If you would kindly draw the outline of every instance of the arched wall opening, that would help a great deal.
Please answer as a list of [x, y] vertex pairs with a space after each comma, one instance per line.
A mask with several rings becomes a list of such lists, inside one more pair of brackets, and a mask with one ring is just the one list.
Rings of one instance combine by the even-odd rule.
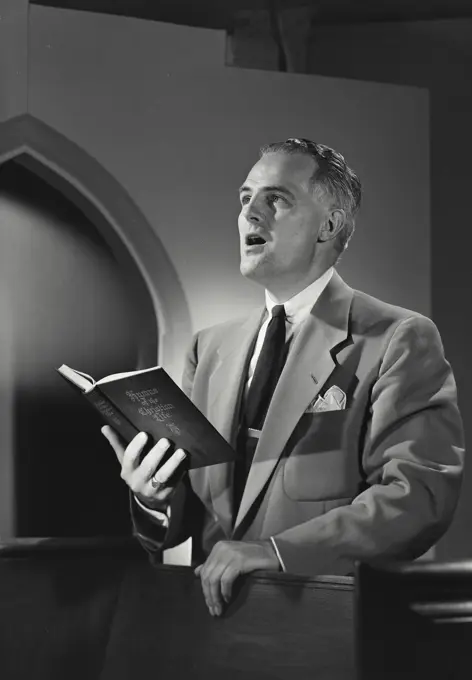
[[173, 351], [188, 341], [190, 330], [188, 311], [177, 277], [155, 233], [121, 186], [93, 159], [69, 141], [29, 115], [0, 126], [0, 237], [2, 241], [2, 291], [0, 302], [3, 355], [0, 372], [1, 429], [0, 484], [0, 535], [86, 535], [128, 533], [127, 492], [117, 473], [117, 463], [99, 431], [101, 421], [61, 380], [53, 368], [66, 362], [97, 377], [113, 371], [128, 370], [161, 363], [171, 368]]

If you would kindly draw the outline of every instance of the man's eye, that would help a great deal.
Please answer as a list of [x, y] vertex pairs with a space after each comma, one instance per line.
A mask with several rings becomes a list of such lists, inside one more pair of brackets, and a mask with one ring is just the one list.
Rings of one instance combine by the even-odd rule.
[[287, 204], [286, 200], [283, 196], [275, 194], [273, 194], [268, 196], [268, 202], [272, 204], [279, 203]]
[[244, 195], [240, 197], [240, 201], [242, 205], [246, 204], [248, 203], [250, 199], [249, 195]]

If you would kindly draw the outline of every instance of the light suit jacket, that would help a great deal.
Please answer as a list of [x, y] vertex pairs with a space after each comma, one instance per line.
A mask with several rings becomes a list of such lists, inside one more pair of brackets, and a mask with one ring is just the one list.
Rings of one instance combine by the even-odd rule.
[[[192, 470], [173, 500], [170, 527], [166, 532], [135, 506], [133, 510], [135, 534], [153, 555], [193, 534], [196, 560], [204, 558], [218, 540], [253, 540], [273, 537], [287, 572], [302, 574], [352, 574], [354, 560], [413, 559], [427, 551], [449, 527], [457, 502], [463, 468], [463, 434], [453, 374], [445, 358], [439, 333], [431, 320], [414, 312], [390, 305], [350, 288], [335, 272], [294, 341], [271, 402], [253, 460], [237, 516], [232, 516], [232, 491], [233, 463]], [[264, 315], [260, 308], [245, 320], [227, 322], [197, 333], [186, 361], [183, 389], [227, 440], [234, 444], [239, 422], [240, 404], [254, 343]], [[313, 413], [309, 407], [334, 384], [347, 394], [346, 409]]]

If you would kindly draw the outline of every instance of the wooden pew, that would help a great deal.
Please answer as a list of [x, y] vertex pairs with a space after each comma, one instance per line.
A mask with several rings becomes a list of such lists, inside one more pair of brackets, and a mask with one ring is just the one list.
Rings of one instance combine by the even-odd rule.
[[301, 578], [286, 574], [261, 573], [242, 578], [235, 589], [233, 601], [221, 618], [211, 618], [205, 605], [199, 580], [188, 567], [167, 566], [151, 567], [142, 549], [131, 539], [69, 539], [21, 539], [0, 546], [0, 664], [2, 680], [125, 680], [151, 676], [163, 680], [184, 678], [266, 680], [350, 680], [354, 679], [353, 579], [348, 577]]
[[374, 567], [363, 564], [357, 565], [355, 610], [357, 659], [359, 671], [358, 680], [470, 680], [472, 676], [472, 561], [444, 563], [409, 563]]

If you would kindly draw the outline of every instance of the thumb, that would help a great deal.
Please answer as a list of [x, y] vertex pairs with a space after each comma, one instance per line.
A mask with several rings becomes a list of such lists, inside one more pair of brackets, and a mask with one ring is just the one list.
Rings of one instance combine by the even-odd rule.
[[120, 437], [111, 427], [106, 425], [101, 428], [101, 432], [105, 437], [108, 441], [112, 447], [121, 465], [123, 459], [124, 451], [124, 447], [122, 443]]

